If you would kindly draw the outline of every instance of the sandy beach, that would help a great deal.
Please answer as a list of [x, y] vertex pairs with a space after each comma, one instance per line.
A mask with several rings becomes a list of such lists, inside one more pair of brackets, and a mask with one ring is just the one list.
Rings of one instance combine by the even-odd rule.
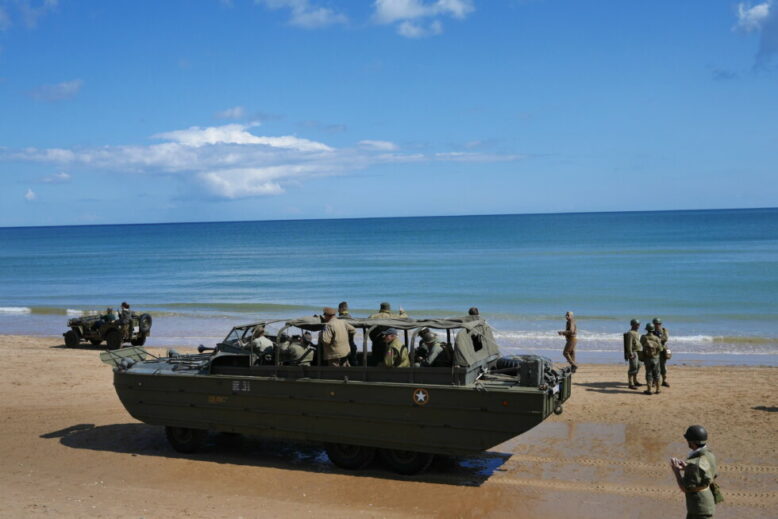
[[439, 459], [426, 474], [407, 478], [397, 476], [377, 464], [362, 472], [347, 472], [334, 467], [317, 446], [215, 436], [203, 453], [183, 456], [169, 448], [162, 429], [137, 422], [126, 413], [113, 390], [111, 369], [99, 361], [97, 348], [65, 349], [59, 337], [0, 336], [4, 367], [0, 383], [0, 458], [0, 517], [60, 516], [69, 517], [290, 517], [294, 516], [443, 517], [496, 517], [531, 518], [551, 515], [584, 518], [607, 517], [684, 517], [683, 495], [676, 489], [666, 459], [687, 454], [681, 435], [689, 423], [703, 423], [711, 433], [710, 445], [720, 461], [720, 481], [727, 500], [716, 513], [719, 518], [778, 517], [778, 369], [767, 367], [709, 367], [671, 366], [671, 388], [650, 397], [628, 389], [623, 365], [584, 365], [575, 376], [573, 394], [561, 416], [555, 416], [531, 432], [470, 459]]

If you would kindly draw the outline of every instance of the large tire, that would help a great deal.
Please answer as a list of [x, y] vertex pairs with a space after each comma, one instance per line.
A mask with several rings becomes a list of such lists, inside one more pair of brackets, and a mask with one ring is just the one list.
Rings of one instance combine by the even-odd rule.
[[150, 334], [152, 323], [152, 317], [148, 314], [143, 313], [139, 318], [139, 329], [141, 333], [145, 336]]
[[102, 342], [102, 340], [100, 339], [90, 339], [90, 343], [94, 346], [99, 346]]
[[204, 430], [180, 427], [166, 426], [166, 436], [170, 444], [176, 451], [184, 453], [192, 453], [198, 450], [204, 445], [207, 438], [208, 432]]
[[387, 466], [397, 473], [405, 475], [413, 475], [425, 471], [433, 461], [434, 455], [429, 453], [424, 453], [412, 451], [407, 451], [387, 449], [382, 449], [379, 451], [382, 459]]
[[374, 448], [354, 445], [329, 443], [324, 446], [330, 460], [339, 467], [351, 470], [363, 469], [373, 461], [376, 452]]
[[80, 342], [80, 337], [77, 331], [71, 329], [64, 334], [64, 338], [65, 346], [69, 348], [74, 348], [79, 346]]
[[141, 334], [136, 337], [136, 338], [131, 340], [132, 347], [133, 346], [142, 346], [144, 345], [146, 340], [146, 336], [142, 334]]
[[117, 329], [111, 329], [105, 334], [105, 338], [108, 350], [114, 350], [122, 348], [122, 336], [121, 332]]

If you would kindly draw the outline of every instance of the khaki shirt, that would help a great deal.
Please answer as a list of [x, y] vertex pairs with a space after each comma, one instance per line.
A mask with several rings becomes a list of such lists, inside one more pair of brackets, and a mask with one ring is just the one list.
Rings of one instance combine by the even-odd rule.
[[658, 337], [651, 333], [645, 334], [640, 337], [640, 343], [641, 343], [644, 355], [644, 360], [651, 358], [659, 358], [660, 351], [662, 350], [662, 345]]
[[407, 349], [404, 344], [399, 338], [396, 338], [386, 346], [386, 352], [384, 358], [384, 363], [385, 367], [398, 367], [402, 368], [406, 367], [410, 367], [410, 361]]
[[624, 334], [624, 356], [625, 360], [629, 360], [634, 352], [635, 355], [642, 348], [638, 331], [634, 330], [630, 330]]
[[716, 460], [712, 452], [705, 445], [691, 454], [687, 460], [687, 465], [683, 472], [682, 485], [686, 492], [686, 499], [687, 513], [703, 515], [707, 514], [712, 515], [715, 511], [715, 504], [712, 492], [709, 487], [717, 475]]
[[351, 352], [349, 336], [355, 334], [356, 330], [352, 325], [333, 316], [326, 324], [324, 329], [320, 332], [319, 341], [319, 345], [321, 346], [324, 360], [340, 359], [348, 356]]
[[656, 336], [659, 338], [662, 345], [663, 349], [666, 349], [666, 344], [669, 338], [669, 334], [668, 330], [664, 327], [663, 326], [660, 332], [659, 330], [659, 334]]

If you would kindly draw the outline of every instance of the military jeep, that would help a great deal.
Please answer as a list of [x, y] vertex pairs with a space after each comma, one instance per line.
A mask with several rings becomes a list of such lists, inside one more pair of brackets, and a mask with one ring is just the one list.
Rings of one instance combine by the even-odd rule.
[[109, 320], [102, 315], [88, 315], [69, 319], [67, 326], [71, 329], [63, 334], [65, 345], [70, 348], [77, 347], [82, 342], [88, 342], [96, 346], [105, 341], [109, 350], [120, 349], [126, 342], [136, 346], [142, 346], [151, 332], [152, 318], [148, 313], [138, 314], [132, 312], [129, 318]]

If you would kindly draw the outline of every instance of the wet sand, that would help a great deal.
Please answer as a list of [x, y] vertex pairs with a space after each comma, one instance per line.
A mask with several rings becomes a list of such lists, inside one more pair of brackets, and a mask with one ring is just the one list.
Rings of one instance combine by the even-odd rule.
[[705, 367], [671, 366], [671, 388], [650, 397], [626, 388], [623, 365], [584, 365], [575, 376], [573, 394], [561, 416], [554, 416], [529, 433], [473, 458], [438, 460], [425, 475], [401, 478], [378, 465], [357, 473], [336, 469], [317, 446], [216, 436], [202, 453], [181, 456], [168, 446], [162, 429], [137, 422], [126, 413], [113, 390], [111, 368], [100, 363], [97, 348], [65, 349], [60, 338], [0, 336], [3, 370], [0, 380], [0, 517], [60, 516], [71, 517], [289, 517], [293, 516], [442, 517], [509, 517], [514, 519], [556, 516], [583, 518], [617, 517], [685, 517], [684, 498], [676, 488], [666, 458], [685, 455], [687, 448], [680, 435], [690, 423], [702, 423], [711, 431], [711, 447], [720, 460], [720, 481], [727, 499], [717, 512], [719, 518], [765, 518], [778, 516], [778, 367]]

